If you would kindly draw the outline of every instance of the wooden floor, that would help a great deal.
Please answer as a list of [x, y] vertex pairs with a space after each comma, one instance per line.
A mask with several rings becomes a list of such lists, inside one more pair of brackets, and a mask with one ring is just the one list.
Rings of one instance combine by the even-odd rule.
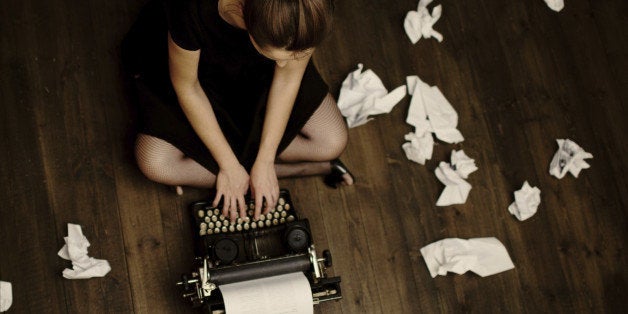
[[[418, 75], [430, 85], [437, 85], [459, 113], [459, 127], [466, 139], [458, 145], [436, 144], [433, 158], [424, 167], [407, 160], [400, 146], [411, 127], [404, 122], [410, 98], [406, 98], [391, 112], [349, 132], [350, 142], [343, 159], [357, 176], [357, 185], [330, 191], [319, 178], [282, 180], [280, 185], [291, 190], [295, 204], [310, 221], [318, 249], [330, 248], [334, 257], [333, 273], [342, 276], [343, 301], [317, 306], [317, 313], [552, 312], [620, 312], [627, 307], [627, 267], [628, 149], [624, 138], [628, 135], [628, 28], [626, 0], [568, 0], [562, 13], [551, 11], [542, 0], [516, 1], [435, 1], [443, 5], [443, 17], [435, 26], [446, 38], [441, 44], [430, 38], [412, 46], [401, 27], [406, 13], [416, 8], [417, 0], [338, 1], [335, 31], [314, 56], [318, 67], [336, 95], [343, 79], [360, 62], [377, 73], [389, 89], [404, 84], [406, 75]], [[4, 0], [0, 2], [0, 100], [0, 280], [13, 282], [14, 301], [10, 313], [99, 313], [103, 312], [180, 313], [192, 311], [181, 301], [174, 285], [180, 274], [189, 270], [193, 256], [187, 204], [207, 195], [207, 191], [188, 189], [181, 198], [168, 188], [148, 181], [138, 172], [131, 151], [135, 121], [119, 65], [119, 44], [145, 0], [113, 1], [109, 0], [67, 1]], [[469, 238], [495, 236], [506, 246], [517, 268], [485, 279], [471, 273], [431, 278], [420, 254], [420, 247], [447, 237]], [[109, 260], [113, 269], [105, 278], [74, 281], [63, 279], [60, 272], [69, 264], [57, 256], [70, 222], [81, 224], [91, 244], [89, 255]], [[473, 188], [466, 204], [441, 208], [434, 205], [443, 187], [432, 172], [440, 161], [448, 161], [451, 149], [462, 149], [475, 160], [480, 169], [469, 177]], [[571, 138], [595, 156], [577, 180], [569, 175], [560, 181], [548, 174], [549, 163], [556, 150], [556, 138]], [[542, 190], [542, 202], [537, 215], [521, 223], [506, 211], [525, 179]]]

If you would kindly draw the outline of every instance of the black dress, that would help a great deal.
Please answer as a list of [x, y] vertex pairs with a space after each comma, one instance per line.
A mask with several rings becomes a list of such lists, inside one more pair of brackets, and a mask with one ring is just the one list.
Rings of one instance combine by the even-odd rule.
[[[251, 44], [247, 31], [234, 27], [223, 20], [218, 13], [218, 0], [182, 0], [176, 1], [153, 0], [144, 7], [134, 25], [123, 41], [122, 48], [123, 62], [127, 71], [133, 76], [137, 90], [141, 133], [157, 137], [170, 143], [213, 173], [217, 174], [218, 166], [209, 151], [194, 131], [179, 105], [168, 74], [167, 36], [168, 30], [177, 46], [189, 50], [201, 50], [198, 72], [199, 81], [211, 104], [222, 131], [241, 164], [248, 170], [252, 167], [259, 147], [268, 94], [273, 76], [275, 62], [260, 55]], [[328, 88], [311, 62], [307, 67], [285, 131], [278, 148], [279, 155], [296, 136], [327, 94]]]

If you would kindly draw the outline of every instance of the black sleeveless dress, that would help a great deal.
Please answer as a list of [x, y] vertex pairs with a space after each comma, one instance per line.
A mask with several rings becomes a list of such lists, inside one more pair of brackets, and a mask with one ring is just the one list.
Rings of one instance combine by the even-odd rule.
[[[213, 173], [217, 174], [218, 166], [209, 151], [194, 131], [179, 105], [168, 74], [167, 35], [169, 30], [176, 45], [188, 50], [201, 50], [198, 72], [199, 81], [209, 99], [222, 131], [241, 164], [248, 170], [252, 167], [259, 147], [268, 94], [273, 76], [275, 62], [260, 55], [251, 44], [247, 31], [234, 27], [223, 20], [218, 13], [218, 0], [184, 0], [175, 1], [153, 0], [145, 6], [122, 44], [122, 56], [125, 69], [133, 76], [137, 89], [140, 125], [139, 132], [166, 140]], [[320, 104], [328, 92], [328, 88], [311, 61], [306, 70], [285, 131], [278, 148], [278, 153], [282, 152], [295, 137]]]

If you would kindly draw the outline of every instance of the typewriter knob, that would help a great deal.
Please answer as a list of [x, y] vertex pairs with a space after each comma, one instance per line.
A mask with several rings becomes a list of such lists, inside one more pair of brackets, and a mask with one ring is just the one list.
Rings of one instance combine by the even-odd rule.
[[183, 285], [183, 290], [186, 291], [186, 292], [191, 290], [190, 283], [190, 281], [187, 275], [186, 276], [185, 274], [181, 276], [181, 281], [177, 284], [182, 285]]
[[238, 254], [238, 247], [236, 243], [232, 240], [227, 238], [223, 238], [216, 242], [214, 248], [214, 253], [216, 257], [220, 261], [225, 264], [229, 264], [237, 258]]
[[329, 268], [330, 267], [332, 266], [332, 256], [330, 251], [329, 250], [325, 250], [323, 251], [324, 263], [325, 267]]
[[294, 226], [288, 230], [286, 238], [287, 245], [294, 251], [301, 251], [307, 248], [310, 241], [308, 232], [302, 227], [298, 226]]

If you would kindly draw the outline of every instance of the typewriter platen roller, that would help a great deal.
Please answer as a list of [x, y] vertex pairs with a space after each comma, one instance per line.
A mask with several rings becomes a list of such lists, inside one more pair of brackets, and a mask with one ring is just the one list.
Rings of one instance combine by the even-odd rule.
[[303, 271], [310, 284], [314, 304], [326, 301], [341, 299], [340, 277], [327, 277], [326, 269], [332, 265], [332, 259], [329, 250], [324, 250], [322, 256], [317, 255], [312, 239], [308, 220], [299, 217], [287, 190], [282, 188], [277, 206], [267, 214], [261, 215], [258, 221], [253, 221], [254, 200], [247, 199], [248, 206], [247, 217], [239, 218], [234, 224], [221, 215], [221, 205], [216, 208], [211, 206], [211, 200], [195, 202], [190, 207], [194, 220], [193, 226], [195, 238], [195, 256], [193, 270], [190, 274], [182, 276], [182, 280], [176, 284], [182, 287], [183, 297], [195, 307], [202, 307], [209, 312], [219, 313], [224, 312], [224, 306], [218, 286], [226, 284]]

